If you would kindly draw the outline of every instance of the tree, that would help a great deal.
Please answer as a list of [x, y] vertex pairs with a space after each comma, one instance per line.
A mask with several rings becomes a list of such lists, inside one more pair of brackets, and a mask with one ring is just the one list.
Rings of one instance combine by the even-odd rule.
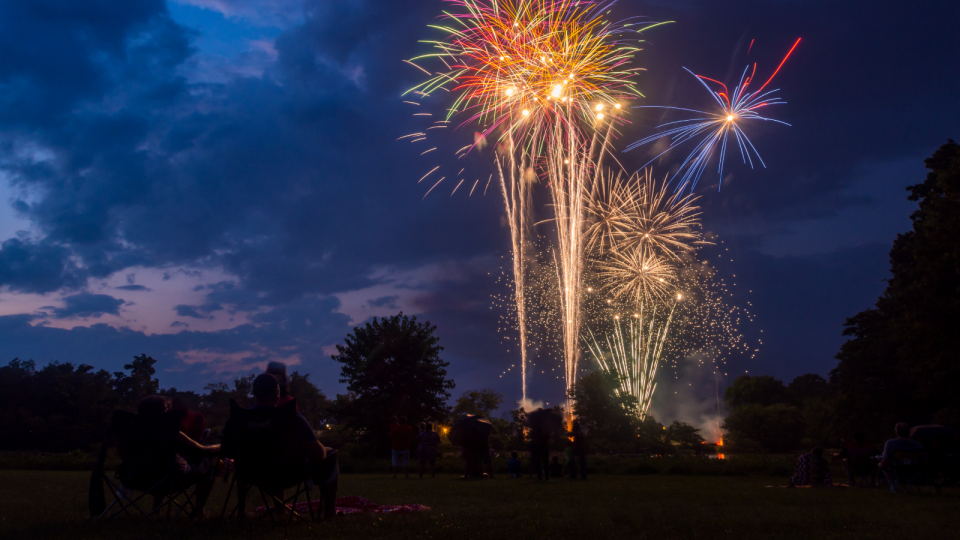
[[883, 294], [873, 307], [846, 320], [844, 335], [850, 337], [837, 354], [838, 363], [830, 378], [840, 389], [840, 409], [845, 411], [845, 427], [878, 435], [888, 432], [895, 422], [903, 421], [914, 424], [933, 422], [957, 425], [960, 421], [960, 362], [955, 361], [960, 345], [960, 247], [957, 241], [960, 236], [960, 146], [951, 140], [924, 162], [930, 171], [923, 183], [910, 186], [908, 200], [919, 202], [919, 208], [911, 215], [912, 230], [897, 236], [890, 253], [891, 277]]
[[0, 450], [37, 450], [54, 451], [87, 450], [104, 439], [109, 426], [110, 412], [117, 405], [117, 397], [112, 385], [112, 375], [104, 369], [96, 371], [89, 365], [53, 362], [37, 371], [33, 360], [23, 361], [16, 359], [0, 369]]
[[702, 444], [706, 441], [700, 434], [701, 430], [689, 424], [675, 420], [666, 428], [666, 439], [673, 443], [677, 443], [680, 448], [688, 450], [700, 450]]
[[124, 369], [130, 372], [129, 374], [122, 372], [115, 372], [114, 388], [122, 405], [131, 410], [135, 410], [143, 397], [160, 393], [159, 380], [153, 377], [156, 372], [154, 365], [156, 360], [144, 354], [134, 357], [133, 362], [124, 365]]
[[327, 398], [321, 390], [309, 380], [309, 374], [300, 375], [298, 371], [290, 373], [288, 391], [297, 401], [298, 408], [301, 413], [315, 430], [321, 429], [332, 420], [333, 402]]
[[569, 397], [574, 400], [573, 411], [576, 418], [591, 434], [591, 440], [604, 439], [614, 443], [635, 443], [636, 431], [639, 420], [637, 399], [633, 396], [618, 391], [620, 387], [620, 379], [617, 374], [604, 371], [596, 371], [578, 379], [570, 390]]
[[412, 422], [444, 420], [450, 412], [446, 402], [455, 383], [446, 377], [448, 363], [439, 357], [443, 349], [434, 333], [437, 327], [418, 322], [415, 318], [401, 314], [374, 320], [356, 328], [345, 339], [345, 345], [336, 345], [338, 353], [330, 358], [342, 364], [340, 381], [356, 396], [341, 413], [351, 426], [369, 431], [370, 441], [378, 447], [386, 448], [386, 423], [389, 416], [400, 415], [407, 416]]
[[749, 404], [765, 406], [787, 402], [787, 393], [786, 389], [781, 381], [771, 376], [754, 376], [742, 375], [735, 379], [732, 385], [724, 391], [724, 400], [727, 406], [732, 409]]
[[804, 425], [800, 410], [796, 407], [780, 403], [771, 405], [749, 404], [738, 406], [725, 419], [723, 427], [732, 446], [746, 449], [758, 444], [763, 450], [777, 452], [792, 451], [799, 447], [804, 431]]
[[786, 390], [789, 401], [795, 406], [802, 407], [805, 402], [812, 399], [822, 399], [827, 397], [828, 393], [828, 381], [818, 374], [805, 374], [797, 377], [788, 385]]
[[455, 419], [470, 414], [490, 418], [492, 413], [497, 410], [504, 399], [502, 394], [491, 389], [480, 389], [482, 390], [467, 391], [458, 398], [452, 414]]

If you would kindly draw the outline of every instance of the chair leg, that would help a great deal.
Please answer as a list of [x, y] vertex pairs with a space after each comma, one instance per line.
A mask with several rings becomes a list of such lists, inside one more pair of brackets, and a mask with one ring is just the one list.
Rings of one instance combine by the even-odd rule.
[[[231, 480], [222, 509], [220, 517], [221, 520], [224, 519], [225, 512], [227, 508], [229, 503], [230, 495], [236, 482], [236, 475], [234, 474]], [[239, 485], [238, 487], [238, 508], [239, 506]], [[237, 510], [235, 508], [234, 512], [231, 512], [231, 518], [233, 517], [233, 513]]]

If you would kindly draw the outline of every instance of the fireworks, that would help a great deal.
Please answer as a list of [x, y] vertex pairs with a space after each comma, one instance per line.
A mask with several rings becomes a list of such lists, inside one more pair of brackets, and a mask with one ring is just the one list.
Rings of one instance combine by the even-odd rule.
[[670, 137], [669, 147], [651, 160], [650, 164], [668, 151], [689, 141], [698, 141], [690, 154], [681, 164], [677, 174], [681, 176], [678, 187], [693, 189], [715, 153], [719, 155], [718, 172], [722, 182], [724, 164], [730, 135], [735, 140], [743, 161], [753, 167], [753, 155], [765, 167], [762, 159], [742, 127], [746, 123], [754, 121], [768, 121], [790, 126], [786, 122], [761, 116], [758, 111], [764, 107], [785, 104], [776, 94], [777, 89], [764, 91], [800, 42], [799, 38], [771, 76], [755, 91], [748, 91], [756, 75], [756, 63], [745, 68], [738, 84], [731, 94], [723, 83], [694, 73], [684, 68], [700, 82], [719, 106], [715, 113], [675, 107], [638, 107], [643, 108], [665, 108], [697, 113], [705, 117], [670, 122], [657, 127], [673, 126], [666, 130], [642, 139], [628, 146], [626, 152], [664, 137]]
[[[678, 302], [668, 302], [658, 309], [657, 304], [651, 309], [644, 310], [645, 304], [641, 304], [638, 311], [624, 323], [619, 315], [614, 316], [613, 331], [607, 334], [604, 340], [606, 347], [602, 346], [591, 330], [589, 340], [585, 340], [588, 351], [603, 370], [620, 375], [620, 392], [636, 397], [638, 401], [638, 412], [641, 419], [647, 415], [656, 387], [655, 376], [668, 338], [674, 310]], [[627, 327], [627, 331], [622, 330], [625, 323]]]
[[[629, 150], [665, 136], [672, 138], [670, 148], [696, 140], [694, 151], [679, 167], [680, 182], [655, 182], [650, 172], [626, 176], [602, 168], [630, 101], [642, 96], [634, 85], [639, 69], [633, 65], [640, 33], [658, 24], [608, 19], [614, 1], [578, 0], [444, 0], [453, 8], [432, 28], [443, 33], [443, 40], [425, 41], [436, 50], [408, 61], [428, 75], [426, 80], [405, 93], [418, 108], [423, 99], [441, 91], [451, 94], [452, 104], [434, 125], [407, 136], [411, 144], [428, 140], [431, 130], [447, 128], [454, 120], [475, 130], [473, 141], [456, 152], [459, 159], [492, 143], [511, 239], [512, 300], [518, 329], [523, 400], [527, 400], [528, 349], [554, 340], [561, 348], [567, 394], [578, 376], [584, 325], [609, 328], [600, 342], [590, 329], [591, 342], [586, 347], [603, 368], [623, 375], [623, 390], [637, 397], [645, 415], [654, 392], [656, 369], [662, 359], [690, 352], [678, 336], [714, 336], [733, 327], [731, 311], [723, 313], [707, 281], [711, 274], [694, 258], [703, 241], [693, 187], [714, 154], [719, 154], [721, 176], [729, 138], [736, 141], [745, 162], [762, 161], [741, 126], [751, 120], [771, 120], [757, 113], [763, 107], [782, 103], [767, 86], [773, 75], [757, 91], [750, 91], [757, 70], [743, 76], [732, 94], [718, 81], [696, 76], [719, 104], [719, 112], [698, 112], [705, 117], [664, 124], [668, 129], [630, 145]], [[550, 191], [551, 225], [557, 244], [535, 255], [533, 195], [537, 183]], [[435, 167], [419, 181], [431, 178], [427, 195], [448, 178], [454, 190], [486, 191], [480, 180], [470, 181]], [[595, 291], [605, 296], [603, 323], [597, 319], [598, 310], [582, 306], [588, 292]], [[427, 71], [418, 64], [430, 61], [444, 64], [439, 72]], [[623, 322], [611, 309], [624, 310], [630, 322]], [[435, 147], [429, 143], [422, 155], [435, 156]], [[551, 328], [536, 335], [537, 324]]]
[[483, 138], [509, 139], [537, 157], [550, 151], [555, 122], [587, 138], [597, 124], [607, 120], [619, 121], [616, 113], [629, 101], [640, 96], [633, 81], [639, 68], [630, 67], [631, 58], [639, 49], [626, 39], [653, 25], [636, 22], [611, 22], [606, 11], [614, 2], [601, 3], [589, 0], [447, 0], [457, 11], [446, 13], [447, 24], [430, 26], [446, 34], [445, 41], [425, 41], [437, 48], [436, 52], [411, 59], [412, 63], [432, 59], [440, 59], [448, 68], [407, 92], [428, 95], [442, 88], [455, 92], [456, 99], [448, 111], [447, 121], [457, 114], [465, 114], [464, 124], [475, 122], [483, 128]]
[[[525, 263], [522, 252], [527, 242], [529, 187], [525, 177], [545, 171], [552, 196], [559, 242], [556, 252], [568, 389], [575, 379], [579, 352], [579, 319], [580, 285], [584, 252], [582, 237], [584, 191], [609, 145], [616, 124], [624, 122], [621, 113], [625, 103], [640, 96], [633, 82], [638, 69], [629, 65], [638, 48], [625, 39], [655, 25], [607, 19], [612, 2], [601, 3], [590, 0], [446, 0], [456, 9], [445, 14], [446, 24], [431, 26], [445, 34], [444, 41], [428, 41], [437, 51], [410, 60], [411, 64], [432, 59], [442, 61], [446, 69], [406, 92], [425, 97], [441, 89], [455, 94], [444, 124], [458, 114], [481, 128], [473, 143], [457, 153], [461, 156], [493, 139], [502, 151], [496, 162], [511, 232], [516, 305], [520, 336], [523, 391], [526, 400], [526, 348]], [[412, 141], [422, 140], [420, 133], [413, 134]], [[440, 177], [431, 190], [447, 177]]]

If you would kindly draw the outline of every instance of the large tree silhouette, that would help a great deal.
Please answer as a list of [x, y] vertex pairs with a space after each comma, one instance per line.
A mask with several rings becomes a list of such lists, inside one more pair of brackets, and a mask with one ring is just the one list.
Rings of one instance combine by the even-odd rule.
[[913, 230], [897, 236], [890, 254], [892, 277], [875, 307], [862, 312], [847, 320], [844, 335], [851, 336], [837, 355], [839, 363], [831, 375], [842, 391], [839, 411], [848, 419], [849, 427], [885, 432], [891, 431], [894, 421], [905, 421], [913, 424], [936, 422], [958, 425], [960, 421], [960, 360], [960, 185], [960, 146], [951, 140], [924, 162], [929, 171], [925, 182], [908, 187], [910, 200], [919, 202], [919, 209], [912, 214]]
[[456, 384], [446, 377], [448, 364], [439, 357], [443, 349], [434, 333], [436, 327], [426, 323], [418, 323], [415, 317], [405, 316], [401, 313], [395, 316], [376, 319], [356, 328], [346, 337], [344, 345], [337, 345], [338, 354], [330, 358], [342, 364], [340, 382], [347, 384], [347, 390], [355, 395], [354, 399], [345, 402], [340, 414], [347, 423], [364, 431], [377, 450], [384, 450], [389, 416], [407, 416], [411, 422], [444, 420], [450, 412], [446, 402]]

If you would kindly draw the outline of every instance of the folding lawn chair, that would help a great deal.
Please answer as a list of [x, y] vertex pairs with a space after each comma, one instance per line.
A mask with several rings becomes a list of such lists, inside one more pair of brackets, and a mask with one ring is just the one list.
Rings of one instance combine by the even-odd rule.
[[[114, 411], [109, 435], [102, 445], [97, 463], [91, 476], [89, 509], [92, 517], [98, 520], [108, 521], [120, 514], [134, 511], [148, 518], [160, 517], [165, 510], [167, 518], [175, 518], [184, 512], [192, 512], [196, 505], [195, 490], [188, 489], [203, 477], [199, 475], [187, 477], [179, 473], [176, 467], [177, 457], [177, 436], [180, 430], [180, 413], [173, 411], [165, 413], [161, 418], [147, 420], [125, 411]], [[121, 459], [121, 464], [112, 479], [102, 470], [107, 451], [112, 446], [117, 446]], [[104, 484], [114, 500], [107, 506], [104, 490]], [[154, 505], [146, 506], [145, 501], [152, 501], [159, 496]]]
[[920, 491], [929, 484], [927, 471], [928, 465], [924, 451], [904, 451], [900, 450], [892, 453], [893, 470], [896, 490], [899, 491], [901, 486], [906, 486], [906, 488], [915, 487]]
[[[301, 495], [305, 496], [310, 519], [315, 520], [311, 491], [314, 486], [309, 474], [306, 457], [289, 427], [296, 419], [296, 400], [291, 401], [276, 408], [242, 409], [231, 399], [231, 415], [224, 428], [220, 455], [234, 460], [234, 473], [221, 514], [223, 519], [230, 502], [230, 497], [236, 485], [237, 502], [229, 514], [229, 518], [245, 516], [246, 500], [250, 487], [256, 488], [259, 492], [270, 519], [276, 521], [275, 514], [287, 512], [289, 523], [294, 518], [305, 519], [294, 507]], [[284, 497], [285, 490], [295, 488], [292, 497]]]

